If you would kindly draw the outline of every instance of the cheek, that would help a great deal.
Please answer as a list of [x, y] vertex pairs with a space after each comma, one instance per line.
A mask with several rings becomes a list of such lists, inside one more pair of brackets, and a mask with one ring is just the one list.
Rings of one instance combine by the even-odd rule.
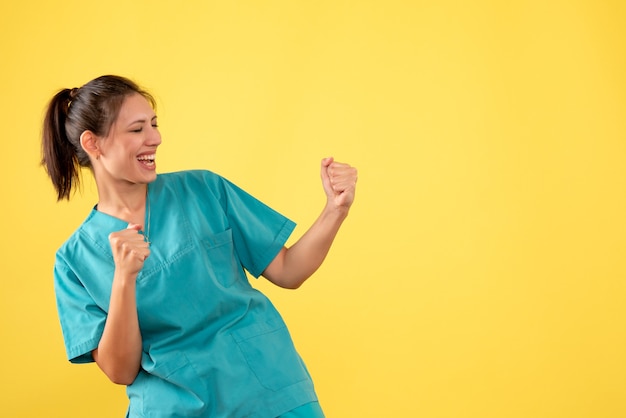
[[110, 149], [107, 155], [111, 165], [121, 168], [127, 166], [131, 163], [135, 161], [135, 155], [127, 150], [119, 149]]

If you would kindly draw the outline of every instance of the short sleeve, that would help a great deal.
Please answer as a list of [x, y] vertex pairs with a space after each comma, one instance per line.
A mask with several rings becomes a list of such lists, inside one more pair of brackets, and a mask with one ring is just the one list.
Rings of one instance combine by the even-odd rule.
[[57, 254], [54, 272], [54, 284], [58, 313], [61, 325], [67, 356], [72, 363], [86, 363], [94, 361], [91, 353], [98, 345], [103, 332], [106, 319], [106, 314], [95, 302], [64, 260]]
[[259, 277], [265, 269], [280, 251], [295, 228], [295, 223], [249, 194], [226, 179], [223, 179], [225, 198], [225, 211], [233, 232], [233, 237], [235, 248], [242, 264], [254, 277]]

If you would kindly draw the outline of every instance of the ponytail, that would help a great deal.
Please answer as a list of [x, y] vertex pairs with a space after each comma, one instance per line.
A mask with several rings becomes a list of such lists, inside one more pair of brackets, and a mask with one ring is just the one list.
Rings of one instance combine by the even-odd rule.
[[67, 199], [69, 200], [72, 188], [80, 183], [80, 168], [76, 151], [76, 147], [68, 138], [65, 127], [72, 99], [78, 89], [63, 89], [56, 94], [49, 103], [44, 119], [42, 139], [42, 163], [54, 186], [57, 193], [57, 200]]

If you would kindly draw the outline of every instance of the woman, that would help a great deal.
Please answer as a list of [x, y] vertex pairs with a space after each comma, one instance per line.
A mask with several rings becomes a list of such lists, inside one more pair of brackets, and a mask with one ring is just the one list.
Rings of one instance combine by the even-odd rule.
[[156, 151], [161, 142], [153, 98], [133, 82], [119, 76], [102, 76], [77, 89], [63, 89], [51, 99], [43, 125], [42, 160], [60, 199], [68, 199], [79, 180], [80, 167], [89, 167], [95, 177], [99, 201], [87, 218], [57, 252], [54, 274], [57, 303], [68, 359], [75, 363], [95, 362], [114, 383], [127, 385], [130, 417], [323, 417], [311, 379], [294, 347], [285, 324], [269, 300], [249, 285], [244, 269], [256, 277], [262, 275], [280, 287], [296, 289], [321, 265], [354, 199], [357, 170], [327, 157], [321, 162], [321, 177], [327, 200], [321, 215], [296, 243], [288, 249], [284, 245], [295, 224], [217, 174], [200, 170], [156, 175]]

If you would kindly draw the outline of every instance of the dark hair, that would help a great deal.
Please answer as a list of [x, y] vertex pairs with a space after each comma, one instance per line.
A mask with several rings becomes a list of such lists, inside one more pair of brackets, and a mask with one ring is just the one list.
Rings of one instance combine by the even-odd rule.
[[156, 104], [152, 95], [142, 89], [135, 83], [127, 78], [111, 75], [106, 75], [97, 78], [78, 88], [60, 90], [51, 100], [47, 108], [43, 124], [42, 143], [42, 163], [56, 190], [58, 200], [69, 199], [73, 187], [80, 183], [80, 167], [91, 167], [91, 160], [80, 144], [80, 136], [85, 131], [90, 131], [101, 137], [107, 136], [118, 115], [125, 98], [137, 92], [147, 99], [154, 109]]

